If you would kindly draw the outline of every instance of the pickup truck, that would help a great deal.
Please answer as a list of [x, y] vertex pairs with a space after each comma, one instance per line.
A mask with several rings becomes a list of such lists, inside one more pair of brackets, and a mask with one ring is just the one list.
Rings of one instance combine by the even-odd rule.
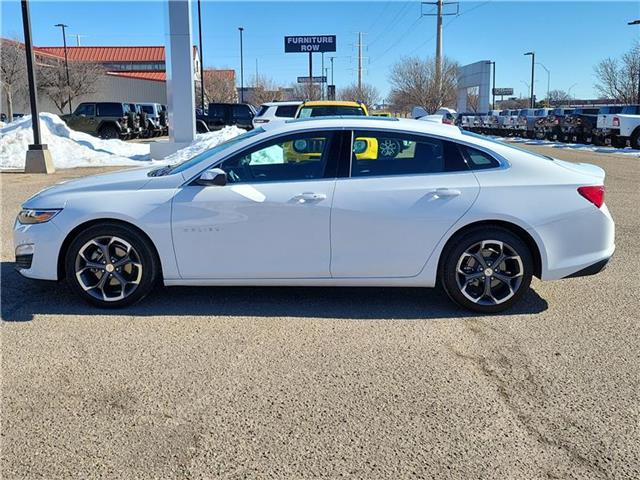
[[612, 145], [619, 148], [624, 148], [629, 140], [631, 148], [640, 149], [640, 105], [630, 105], [622, 108], [621, 112], [612, 116], [611, 121], [611, 128], [605, 133], [610, 136]]
[[207, 112], [201, 113], [196, 113], [196, 129], [198, 133], [205, 133], [211, 131], [219, 130], [227, 126], [236, 126], [243, 129], [250, 130], [253, 128], [253, 118], [257, 115], [253, 106], [249, 104], [215, 103], [209, 103]]
[[518, 118], [517, 125], [517, 129], [522, 136], [529, 138], [534, 138], [535, 132], [536, 121], [546, 117], [552, 109], [546, 108], [540, 108], [536, 109], [528, 109], [522, 110]]
[[561, 127], [562, 131], [560, 139], [563, 142], [586, 143], [591, 143], [593, 134], [593, 129], [596, 124], [599, 107], [593, 108], [575, 108], [572, 114], [565, 116]]
[[562, 132], [561, 127], [563, 120], [567, 115], [571, 114], [574, 110], [573, 108], [559, 107], [550, 111], [546, 117], [537, 118], [534, 129], [534, 135], [536, 139], [542, 139], [555, 140], [560, 138]]
[[[615, 147], [621, 148], [626, 146], [626, 139], [621, 139], [619, 135], [619, 115], [624, 111], [626, 115], [630, 115], [637, 114], [638, 107], [633, 105], [627, 106], [618, 105], [616, 106], [602, 107], [598, 115], [596, 126], [593, 131], [593, 136], [594, 144], [601, 145], [611, 145]], [[617, 125], [615, 135], [614, 132], [614, 118]]]

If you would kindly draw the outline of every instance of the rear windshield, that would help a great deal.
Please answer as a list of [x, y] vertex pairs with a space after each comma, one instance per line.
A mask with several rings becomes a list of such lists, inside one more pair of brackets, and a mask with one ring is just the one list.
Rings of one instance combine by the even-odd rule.
[[142, 111], [148, 114], [154, 114], [154, 109], [152, 105], [142, 105], [141, 107]]
[[365, 114], [364, 110], [360, 107], [342, 106], [316, 106], [314, 107], [303, 107], [300, 112], [299, 118], [333, 116], [364, 116]]
[[636, 105], [634, 105], [624, 106], [621, 112], [623, 114], [628, 114], [635, 115], [640, 114], [640, 106]]
[[298, 105], [281, 105], [276, 108], [275, 116], [277, 117], [290, 118], [294, 118], [298, 108]]

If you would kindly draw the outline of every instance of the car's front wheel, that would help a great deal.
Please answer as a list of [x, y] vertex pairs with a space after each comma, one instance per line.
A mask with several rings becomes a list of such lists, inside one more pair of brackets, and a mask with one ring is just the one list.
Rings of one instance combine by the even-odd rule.
[[464, 307], [482, 313], [495, 313], [508, 309], [522, 297], [529, 288], [533, 271], [533, 262], [531, 252], [524, 241], [507, 229], [496, 227], [482, 227], [469, 231], [454, 240], [443, 253], [444, 257], [441, 266], [441, 282], [448, 296], [455, 302]]
[[159, 274], [159, 261], [149, 240], [133, 228], [124, 225], [112, 223], [104, 223], [87, 228], [72, 240], [65, 257], [65, 270], [68, 283], [77, 294], [90, 303], [103, 308], [115, 308], [130, 305], [142, 299], [151, 291]]

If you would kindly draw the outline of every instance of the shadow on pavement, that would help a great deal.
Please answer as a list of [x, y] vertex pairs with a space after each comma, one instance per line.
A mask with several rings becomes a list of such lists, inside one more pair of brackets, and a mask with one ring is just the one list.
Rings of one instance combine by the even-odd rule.
[[[15, 271], [13, 262], [1, 262], [2, 297], [1, 302], [1, 316], [4, 321], [11, 322], [31, 321], [35, 315], [68, 315], [87, 316], [96, 315], [119, 316], [195, 316], [294, 317], [344, 319], [424, 319], [469, 317], [475, 315], [451, 303], [442, 289], [409, 288], [339, 287], [159, 287], [149, 296], [134, 306], [113, 310], [97, 309], [88, 305], [70, 291], [64, 283], [34, 281], [23, 278]], [[533, 289], [519, 303], [504, 315], [534, 314], [547, 310], [548, 304]]]

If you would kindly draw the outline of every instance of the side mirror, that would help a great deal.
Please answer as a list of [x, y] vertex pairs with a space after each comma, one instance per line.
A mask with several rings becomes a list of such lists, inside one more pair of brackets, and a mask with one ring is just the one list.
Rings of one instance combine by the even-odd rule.
[[201, 174], [196, 183], [203, 186], [225, 186], [227, 183], [227, 175], [222, 169], [218, 168], [212, 168], [205, 171]]

